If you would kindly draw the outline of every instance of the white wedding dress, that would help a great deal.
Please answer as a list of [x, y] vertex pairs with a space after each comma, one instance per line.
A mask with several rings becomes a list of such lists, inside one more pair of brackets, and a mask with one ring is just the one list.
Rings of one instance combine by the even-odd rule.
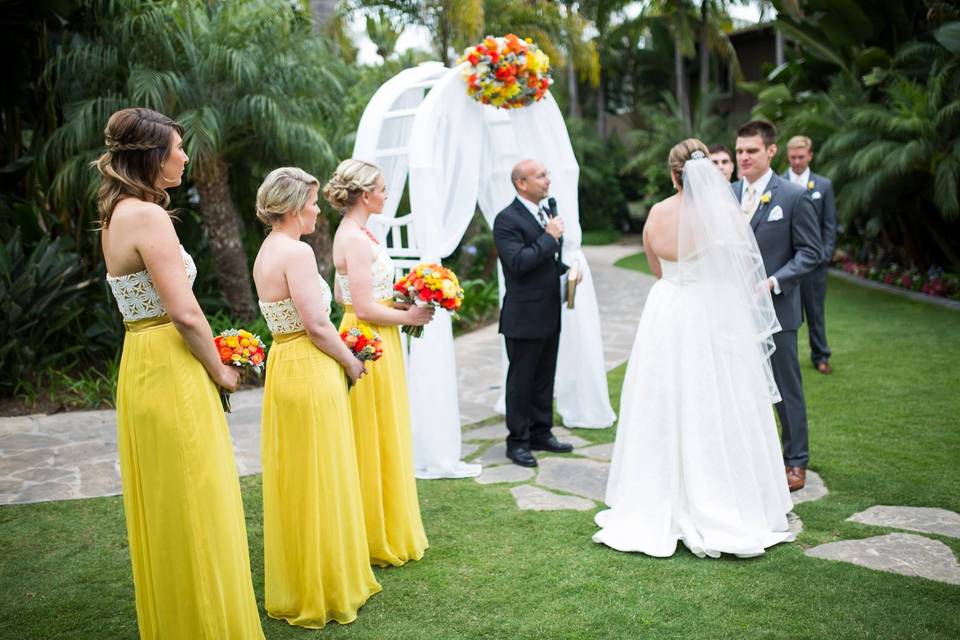
[[[779, 330], [768, 291], [757, 289], [766, 282], [755, 240], [742, 218], [732, 217], [730, 225], [709, 229], [719, 216], [742, 216], [735, 204], [730, 211], [702, 197], [707, 194], [720, 195], [705, 187], [715, 187], [706, 167], [720, 175], [708, 160], [688, 161], [686, 174], [694, 163], [701, 169], [700, 198], [689, 198], [692, 190], [685, 180], [679, 263], [661, 260], [662, 278], [653, 286], [643, 309], [623, 385], [619, 421], [605, 500], [610, 508], [595, 516], [600, 529], [592, 539], [615, 549], [661, 557], [671, 556], [680, 540], [696, 555], [718, 557], [722, 552], [747, 557], [763, 554], [769, 546], [793, 539], [785, 515], [792, 509], [771, 401], [779, 398], [769, 368], [773, 332]], [[691, 204], [706, 204], [711, 210], [689, 214]]]

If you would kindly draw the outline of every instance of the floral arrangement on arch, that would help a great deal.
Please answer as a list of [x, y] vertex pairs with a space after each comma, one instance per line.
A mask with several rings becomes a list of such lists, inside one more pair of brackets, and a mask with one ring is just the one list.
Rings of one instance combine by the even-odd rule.
[[541, 100], [553, 81], [550, 72], [549, 58], [531, 39], [521, 39], [513, 33], [502, 37], [487, 36], [481, 43], [466, 49], [459, 62], [468, 63], [463, 72], [467, 85], [468, 94], [479, 102], [506, 109], [521, 108]]

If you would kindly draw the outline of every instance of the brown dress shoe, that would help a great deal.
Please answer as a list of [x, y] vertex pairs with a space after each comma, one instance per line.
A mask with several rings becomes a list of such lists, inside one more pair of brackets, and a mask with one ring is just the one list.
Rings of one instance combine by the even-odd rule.
[[806, 469], [800, 466], [787, 467], [787, 478], [789, 491], [792, 492], [802, 489], [805, 485]]
[[832, 373], [833, 369], [827, 361], [822, 361], [816, 365], [816, 370], [822, 374], [828, 375]]

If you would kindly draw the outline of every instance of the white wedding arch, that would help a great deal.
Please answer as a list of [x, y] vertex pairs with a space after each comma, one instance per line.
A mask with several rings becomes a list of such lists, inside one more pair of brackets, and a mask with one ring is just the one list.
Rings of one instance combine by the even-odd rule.
[[[388, 197], [383, 214], [371, 220], [371, 230], [383, 241], [392, 236], [388, 249], [400, 270], [422, 261], [440, 262], [457, 248], [478, 205], [491, 229], [496, 215], [516, 196], [509, 177], [514, 164], [525, 157], [540, 160], [552, 174], [551, 190], [566, 225], [563, 258], [568, 265], [578, 260], [585, 277], [577, 292], [575, 309], [564, 308], [555, 389], [558, 410], [567, 426], [605, 429], [616, 419], [609, 402], [597, 304], [589, 267], [582, 255], [577, 190], [579, 171], [562, 115], [551, 95], [528, 107], [508, 111], [480, 104], [468, 96], [460, 67], [450, 69], [435, 61], [402, 71], [381, 86], [365, 108], [357, 133], [353, 156], [377, 164], [383, 169]], [[419, 339], [410, 340], [406, 360], [413, 432], [415, 473], [418, 478], [470, 477], [480, 473], [480, 465], [461, 463], [461, 429], [452, 328], [449, 314], [438, 313]], [[408, 181], [410, 210], [399, 216], [397, 209]], [[503, 394], [494, 408], [503, 413]], [[500, 273], [501, 301], [504, 279]]]

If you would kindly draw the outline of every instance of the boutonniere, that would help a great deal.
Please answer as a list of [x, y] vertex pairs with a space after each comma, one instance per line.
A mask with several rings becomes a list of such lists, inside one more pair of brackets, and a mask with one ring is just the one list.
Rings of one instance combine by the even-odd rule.
[[768, 191], [761, 195], [761, 196], [759, 200], [761, 203], [766, 204], [770, 202], [772, 197], [772, 192]]
[[810, 180], [807, 184], [807, 186], [808, 190], [812, 190], [815, 188], [815, 184], [813, 180]]

